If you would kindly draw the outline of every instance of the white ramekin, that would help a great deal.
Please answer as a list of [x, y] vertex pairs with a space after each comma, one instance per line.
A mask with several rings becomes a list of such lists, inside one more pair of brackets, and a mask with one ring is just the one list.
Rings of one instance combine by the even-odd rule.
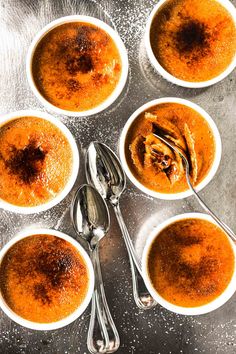
[[13, 120], [23, 117], [28, 116], [41, 118], [46, 120], [50, 122], [58, 128], [64, 135], [67, 139], [71, 148], [73, 157], [72, 168], [71, 174], [65, 186], [61, 192], [54, 198], [46, 203], [31, 207], [19, 206], [9, 203], [2, 199], [0, 199], [0, 207], [9, 211], [19, 213], [25, 214], [29, 214], [41, 212], [47, 210], [51, 208], [60, 202], [65, 198], [72, 188], [76, 180], [78, 174], [79, 168], [79, 154], [77, 145], [71, 133], [67, 127], [59, 120], [48, 114], [40, 111], [32, 110], [22, 110], [3, 115], [1, 118], [0, 127]]
[[73, 313], [59, 321], [48, 323], [39, 323], [27, 320], [18, 315], [8, 306], [0, 291], [0, 306], [7, 316], [14, 321], [19, 324], [25, 327], [36, 330], [54, 330], [65, 326], [69, 324], [78, 318], [85, 310], [89, 304], [93, 293], [94, 287], [94, 272], [91, 260], [87, 253], [81, 245], [74, 239], [70, 236], [58, 231], [50, 229], [34, 229], [32, 230], [28, 229], [20, 233], [12, 239], [4, 246], [0, 252], [0, 267], [4, 256], [7, 252], [14, 244], [23, 239], [30, 236], [39, 234], [44, 235], [52, 235], [60, 238], [65, 240], [75, 247], [79, 252], [82, 256], [84, 260], [88, 270], [89, 279], [88, 288], [86, 296], [81, 304]]
[[[128, 73], [128, 57], [126, 49], [118, 33], [109, 26], [109, 25], [98, 19], [93, 17], [81, 15], [73, 15], [60, 18], [52, 22], [47, 25], [36, 35], [31, 44], [28, 51], [26, 62], [26, 72], [29, 84], [33, 92], [40, 102], [48, 109], [60, 114], [79, 117], [84, 116], [89, 116], [97, 113], [102, 111], [110, 106], [118, 97], [122, 91], [125, 85], [127, 79]], [[122, 68], [121, 75], [118, 83], [114, 90], [106, 100], [98, 106], [88, 110], [80, 111], [76, 112], [62, 109], [52, 104], [44, 98], [35, 85], [32, 73], [32, 61], [35, 50], [38, 44], [45, 35], [53, 29], [63, 24], [70, 23], [72, 22], [83, 22], [87, 23], [92, 24], [102, 29], [110, 35], [116, 45], [119, 52], [121, 58]]]
[[[172, 83], [183, 87], [192, 88], [201, 88], [210, 86], [217, 83], [222, 80], [232, 72], [236, 66], [236, 52], [232, 61], [228, 67], [219, 75], [212, 79], [206, 81], [198, 82], [192, 82], [179, 79], [174, 76], [164, 69], [160, 64], [156, 58], [153, 52], [150, 41], [150, 31], [153, 20], [155, 16], [159, 10], [168, 0], [160, 0], [156, 6], [153, 9], [148, 19], [145, 31], [145, 45], [148, 57], [151, 63], [158, 73], [168, 81]], [[236, 9], [232, 3], [228, 0], [215, 0], [217, 1], [228, 10], [232, 17], [236, 26]]]
[[134, 185], [143, 192], [153, 197], [166, 200], [173, 200], [182, 199], [187, 197], [193, 194], [191, 190], [189, 189], [185, 191], [177, 193], [162, 193], [149, 189], [139, 182], [133, 174], [128, 165], [125, 154], [125, 143], [128, 131], [133, 122], [141, 113], [150, 108], [156, 105], [164, 103], [177, 103], [191, 108], [200, 114], [207, 122], [212, 130], [215, 142], [215, 155], [214, 160], [210, 169], [208, 173], [204, 178], [195, 188], [196, 191], [200, 191], [211, 181], [215, 174], [219, 166], [221, 158], [222, 148], [221, 140], [219, 132], [216, 125], [213, 120], [208, 113], [204, 111], [201, 107], [195, 104], [190, 101], [183, 99], [171, 97], [164, 98], [160, 98], [149, 102], [145, 104], [135, 111], [127, 121], [120, 136], [119, 149], [121, 162], [126, 173], [129, 178]]
[[[148, 272], [148, 257], [151, 246], [154, 241], [161, 231], [169, 225], [177, 221], [185, 219], [199, 219], [206, 220], [216, 225], [216, 223], [209, 215], [200, 213], [187, 213], [175, 216], [168, 219], [162, 223], [152, 231], [148, 237], [143, 251], [142, 260], [142, 266], [143, 276], [147, 287], [149, 291], [155, 300], [162, 306], [170, 311], [180, 314], [187, 315], [199, 315], [207, 313], [217, 309], [228, 301], [236, 291], [236, 264], [234, 264], [234, 269], [232, 277], [227, 287], [222, 294], [212, 301], [207, 304], [201, 306], [195, 307], [184, 307], [175, 305], [166, 300], [161, 296], [158, 293], [152, 284]], [[236, 262], [236, 247], [228, 235], [227, 237], [232, 247], [234, 254], [234, 258]]]

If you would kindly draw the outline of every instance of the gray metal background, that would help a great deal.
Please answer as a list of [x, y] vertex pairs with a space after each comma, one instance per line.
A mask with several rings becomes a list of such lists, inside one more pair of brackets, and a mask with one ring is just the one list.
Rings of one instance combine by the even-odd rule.
[[[130, 71], [128, 82], [122, 94], [110, 108], [95, 116], [84, 118], [60, 117], [74, 135], [81, 148], [81, 165], [78, 179], [74, 189], [81, 183], [85, 182], [83, 159], [84, 152], [90, 141], [95, 139], [104, 142], [117, 151], [119, 135], [128, 117], [141, 105], [155, 98], [169, 96], [183, 97], [201, 105], [214, 119], [222, 136], [223, 146], [223, 154], [220, 167], [213, 181], [201, 192], [201, 196], [218, 215], [236, 231], [236, 191], [235, 172], [236, 160], [236, 99], [235, 90], [236, 76], [234, 72], [222, 82], [210, 88], [195, 90], [181, 88], [170, 84], [155, 73], [147, 59], [143, 42], [143, 32], [147, 18], [156, 1], [150, 0], [86, 0], [0, 0], [0, 114], [15, 110], [33, 108], [45, 110], [33, 96], [26, 81], [25, 66], [26, 51], [33, 37], [44, 25], [59, 17], [72, 14], [84, 14], [98, 17], [117, 29], [129, 52]], [[120, 354], [213, 353], [236, 353], [236, 295], [224, 306], [210, 314], [194, 317], [187, 317], [174, 314], [158, 306], [153, 310], [143, 313], [135, 306], [132, 296], [130, 271], [127, 256], [115, 218], [111, 212], [111, 230], [102, 244], [101, 254], [105, 286], [109, 304], [121, 337]], [[90, 312], [89, 307], [82, 317], [70, 325], [60, 330], [45, 332], [38, 332], [26, 329], [14, 323], [1, 312], [1, 329], [0, 352], [4, 354], [27, 353], [74, 353], [87, 354], [86, 339]], [[200, 210], [192, 197], [179, 201], [167, 201], [155, 200], [143, 194], [129, 183], [126, 191], [120, 202], [126, 222], [137, 249], [140, 254], [149, 230], [163, 220], [175, 214]], [[25, 216], [0, 210], [0, 233], [2, 246], [18, 232], [25, 227], [43, 226], [57, 229], [75, 236], [69, 217], [69, 209], [72, 194], [51, 210], [35, 215]]]

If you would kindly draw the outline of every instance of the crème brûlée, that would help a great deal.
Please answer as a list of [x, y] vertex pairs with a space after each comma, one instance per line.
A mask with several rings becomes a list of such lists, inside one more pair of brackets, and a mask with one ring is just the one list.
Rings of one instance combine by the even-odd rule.
[[51, 235], [42, 234], [29, 236], [15, 243], [6, 253], [1, 263], [0, 270], [0, 287], [2, 296], [9, 307], [18, 315], [27, 320], [40, 323], [49, 323], [58, 321], [68, 316], [76, 310], [81, 304], [87, 295], [89, 279], [89, 273], [85, 261], [77, 249], [67, 241], [61, 238]]
[[37, 88], [43, 97], [50, 103], [58, 108], [76, 112], [90, 110], [102, 104], [114, 91], [119, 81], [121, 74], [121, 59], [118, 48], [109, 34], [102, 29], [92, 24], [83, 22], [71, 22], [59, 26], [48, 32], [42, 39], [37, 46], [32, 61], [32, 72], [34, 81]]
[[209, 221], [196, 218], [190, 218], [177, 221], [169, 225], [160, 232], [153, 242], [150, 248], [148, 258], [148, 273], [153, 286], [159, 295], [169, 302], [175, 305], [185, 307], [194, 307], [204, 305], [214, 300], [224, 292], [231, 280], [233, 275], [235, 264], [235, 259], [234, 252], [226, 234], [217, 226]]
[[48, 202], [57, 196], [65, 187], [72, 173], [73, 156], [71, 147], [69, 141], [60, 129], [52, 123], [44, 119], [37, 117], [19, 117], [0, 126], [0, 199], [16, 206], [29, 207], [37, 206]]
[[175, 77], [190, 82], [200, 82], [210, 80], [216, 77], [226, 70], [236, 56], [236, 28], [235, 21], [228, 10], [216, 0], [170, 0], [165, 2], [155, 16], [152, 23], [150, 33], [150, 40], [152, 49], [155, 56], [160, 65], [169, 73]]
[[190, 176], [193, 186], [198, 185], [208, 173], [213, 163], [215, 156], [215, 140], [211, 129], [207, 121], [195, 110], [183, 104], [171, 103], [162, 103], [154, 106], [141, 113], [133, 122], [128, 130], [125, 142], [125, 150], [126, 158], [129, 168], [136, 179], [143, 185], [151, 190], [161, 193], [179, 193], [187, 190], [188, 186], [186, 180], [184, 164], [180, 155], [167, 146], [163, 141], [153, 135], [156, 133], [167, 138], [175, 145], [184, 151], [188, 158], [190, 166]]

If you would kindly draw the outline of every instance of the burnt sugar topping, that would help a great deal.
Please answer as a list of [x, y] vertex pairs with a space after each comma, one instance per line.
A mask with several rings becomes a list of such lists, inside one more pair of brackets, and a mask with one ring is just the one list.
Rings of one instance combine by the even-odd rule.
[[43, 169], [43, 164], [47, 152], [43, 150], [43, 148], [37, 144], [36, 140], [31, 140], [29, 144], [22, 149], [18, 149], [14, 145], [10, 147], [10, 156], [8, 160], [4, 161], [6, 166], [12, 174], [18, 176], [20, 180], [24, 183], [30, 184], [36, 179], [38, 178], [40, 174]]
[[[82, 257], [76, 249], [69, 243], [63, 239], [50, 235], [35, 235], [26, 238], [13, 245], [4, 258], [0, 270], [0, 283], [2, 292], [6, 301], [12, 309], [14, 311], [23, 317], [38, 322], [49, 322], [58, 320], [65, 317], [76, 309], [83, 300], [87, 292], [88, 276], [88, 270]], [[27, 303], [24, 302], [27, 298]]]
[[188, 189], [185, 174], [185, 166], [180, 156], [171, 149], [161, 140], [153, 135], [156, 134], [165, 137], [184, 151], [188, 159], [190, 167], [190, 177], [193, 185], [197, 185], [205, 177], [212, 165], [214, 159], [215, 145], [213, 134], [208, 124], [202, 116], [194, 110], [186, 106], [174, 103], [166, 103], [154, 106], [139, 115], [133, 122], [127, 134], [125, 145], [125, 150], [127, 162], [132, 173], [143, 185], [152, 190], [162, 193], [179, 193]]
[[[59, 128], [47, 120], [36, 117], [15, 117], [17, 118], [5, 124], [0, 127], [0, 198], [5, 201], [14, 205], [29, 207], [36, 206], [47, 202], [52, 199], [60, 193], [68, 181], [71, 174], [73, 160], [72, 151], [68, 140]], [[76, 83], [71, 81], [70, 85], [76, 89]]]
[[175, 34], [175, 41], [176, 47], [179, 52], [184, 55], [189, 54], [194, 51], [196, 56], [194, 60], [197, 60], [199, 56], [203, 56], [207, 54], [207, 49], [211, 48], [208, 42], [209, 38], [209, 35], [207, 31], [207, 26], [199, 21], [190, 19], [180, 25], [180, 27]]
[[[221, 294], [227, 286], [231, 279], [234, 267], [234, 256], [232, 248], [225, 233], [216, 226], [207, 221], [198, 219], [185, 219], [174, 223], [166, 227], [156, 238], [151, 246], [149, 254], [148, 263], [149, 274], [152, 282], [158, 293], [171, 303], [181, 306], [188, 307], [193, 307], [205, 304], [213, 300]], [[219, 278], [219, 274], [223, 275]]]
[[91, 71], [93, 68], [93, 64], [91, 56], [88, 54], [82, 54], [81, 56], [77, 57], [69, 57], [66, 62], [66, 67], [68, 71], [71, 75], [74, 75], [79, 72], [83, 73], [87, 73]]
[[[114, 90], [120, 78], [121, 70], [121, 60], [118, 49], [110, 36], [102, 29], [94, 25], [87, 23], [76, 22], [61, 25], [53, 29], [41, 40], [36, 49], [33, 57], [32, 70], [35, 83], [41, 94], [51, 103], [60, 108], [72, 111], [82, 111], [91, 109], [102, 103]], [[99, 85], [99, 90], [96, 89]]]
[[236, 27], [232, 15], [217, 0], [167, 0], [157, 12], [153, 20], [150, 31], [150, 41], [153, 52], [157, 60], [164, 69], [177, 78], [191, 82], [197, 82], [206, 81], [214, 78], [221, 74], [231, 63], [236, 53]]

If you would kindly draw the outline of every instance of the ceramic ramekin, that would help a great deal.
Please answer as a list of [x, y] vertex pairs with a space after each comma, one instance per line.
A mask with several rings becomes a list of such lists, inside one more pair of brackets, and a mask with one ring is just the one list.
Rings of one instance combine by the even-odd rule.
[[[168, 0], [160, 0], [156, 6], [153, 9], [148, 19], [145, 32], [145, 45], [148, 57], [151, 63], [158, 73], [168, 81], [172, 83], [183, 87], [192, 88], [201, 88], [210, 86], [217, 83], [222, 80], [232, 72], [236, 66], [236, 52], [232, 61], [228, 67], [219, 75], [212, 79], [206, 81], [198, 82], [191, 82], [179, 79], [174, 76], [164, 69], [160, 64], [156, 58], [153, 52], [150, 41], [150, 32], [151, 26], [155, 16], [159, 10]], [[228, 0], [215, 0], [217, 1], [228, 10], [234, 20], [236, 26], [236, 9], [232, 3]]]
[[4, 246], [0, 252], [0, 267], [4, 256], [7, 252], [14, 244], [23, 239], [30, 236], [39, 234], [42, 235], [52, 235], [60, 238], [65, 240], [75, 247], [79, 252], [82, 256], [84, 260], [88, 270], [89, 278], [88, 288], [86, 296], [81, 304], [73, 313], [59, 321], [54, 322], [50, 323], [39, 323], [27, 320], [16, 314], [8, 305], [0, 292], [0, 306], [7, 316], [17, 323], [25, 327], [36, 330], [54, 330], [65, 326], [69, 324], [78, 318], [85, 310], [89, 304], [93, 293], [94, 287], [94, 272], [91, 260], [87, 253], [81, 245], [74, 239], [70, 236], [58, 231], [49, 229], [34, 229], [32, 230], [28, 229], [20, 233], [12, 239]]
[[[28, 81], [32, 91], [38, 99], [46, 108], [55, 112], [58, 114], [63, 114], [63, 115], [80, 117], [81, 116], [89, 116], [100, 112], [109, 107], [118, 97], [122, 91], [125, 85], [127, 79], [128, 73], [128, 57], [126, 49], [118, 33], [114, 30], [108, 25], [102, 21], [96, 18], [88, 16], [80, 15], [73, 15], [60, 18], [52, 22], [47, 25], [36, 35], [31, 44], [28, 51], [26, 62], [26, 70]], [[47, 101], [39, 91], [35, 85], [32, 73], [32, 61], [35, 50], [38, 44], [45, 35], [53, 29], [63, 24], [69, 23], [72, 22], [83, 22], [87, 23], [92, 24], [102, 29], [110, 35], [117, 47], [121, 58], [122, 65], [122, 69], [120, 79], [115, 89], [106, 100], [96, 107], [88, 110], [75, 112], [67, 110], [61, 109]]]
[[166, 200], [173, 200], [185, 198], [193, 194], [190, 189], [179, 193], [162, 193], [154, 191], [146, 187], [138, 181], [130, 169], [126, 159], [125, 152], [125, 143], [128, 131], [133, 122], [141, 113], [150, 108], [156, 105], [164, 103], [177, 103], [191, 108], [199, 113], [207, 122], [212, 130], [215, 142], [215, 155], [214, 160], [210, 169], [208, 173], [204, 178], [195, 188], [196, 191], [200, 191], [211, 181], [215, 174], [219, 166], [221, 158], [222, 148], [221, 140], [219, 132], [216, 125], [213, 120], [208, 113], [204, 111], [201, 107], [187, 100], [178, 98], [169, 97], [165, 98], [162, 98], [151, 101], [145, 104], [135, 111], [127, 121], [124, 127], [120, 137], [119, 147], [120, 157], [123, 167], [127, 175], [133, 184], [139, 189], [143, 192], [153, 197]]
[[0, 127], [11, 121], [19, 118], [28, 116], [37, 117], [44, 119], [50, 122], [56, 126], [64, 134], [68, 141], [70, 145], [72, 152], [73, 158], [72, 169], [71, 174], [68, 181], [63, 189], [56, 197], [49, 201], [43, 204], [36, 206], [29, 207], [19, 206], [9, 203], [2, 199], [0, 199], [0, 207], [9, 211], [19, 213], [25, 214], [29, 214], [41, 212], [47, 210], [51, 208], [60, 202], [65, 198], [72, 188], [76, 180], [78, 174], [79, 168], [79, 154], [78, 150], [77, 145], [71, 133], [67, 127], [60, 121], [52, 116], [46, 113], [40, 111], [32, 110], [22, 110], [7, 114], [1, 117]]
[[[224, 292], [214, 300], [204, 305], [196, 307], [184, 307], [175, 305], [169, 302], [162, 297], [158, 293], [152, 284], [148, 272], [148, 257], [151, 245], [156, 238], [164, 228], [173, 223], [180, 220], [193, 218], [206, 220], [216, 225], [217, 225], [215, 221], [208, 215], [200, 213], [187, 213], [172, 217], [168, 219], [162, 223], [151, 232], [147, 239], [146, 244], [143, 251], [142, 260], [142, 269], [145, 282], [148, 289], [151, 294], [156, 301], [162, 306], [171, 311], [179, 314], [188, 315], [199, 315], [207, 313], [217, 309], [228, 301], [236, 291], [236, 264], [234, 265], [234, 269], [232, 277], [230, 282]], [[232, 247], [234, 254], [234, 258], [236, 262], [236, 247], [228, 235], [227, 237]]]

